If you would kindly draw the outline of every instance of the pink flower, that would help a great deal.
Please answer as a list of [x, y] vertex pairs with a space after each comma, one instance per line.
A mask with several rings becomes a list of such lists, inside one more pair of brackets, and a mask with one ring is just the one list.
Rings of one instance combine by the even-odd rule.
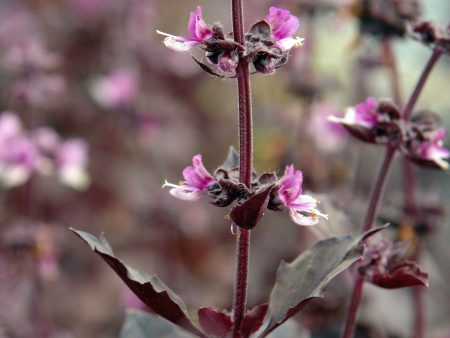
[[294, 165], [286, 166], [284, 174], [279, 181], [280, 187], [278, 191], [278, 196], [282, 203], [288, 207], [290, 211], [290, 217], [296, 224], [310, 226], [317, 224], [319, 221], [318, 215], [327, 219], [327, 216], [316, 209], [319, 202], [311, 196], [302, 194], [302, 188], [303, 176], [301, 170], [295, 170]]
[[59, 145], [56, 155], [56, 164], [59, 178], [62, 183], [75, 189], [83, 190], [89, 185], [90, 181], [86, 168], [88, 163], [88, 146], [84, 140], [76, 138], [68, 139]]
[[423, 159], [428, 160], [434, 162], [441, 168], [446, 170], [449, 169], [449, 163], [445, 159], [450, 158], [450, 152], [448, 148], [443, 147], [443, 141], [445, 137], [446, 132], [445, 128], [438, 128], [435, 132], [432, 138], [428, 142], [424, 142], [420, 143], [416, 151], [417, 156]]
[[348, 107], [346, 113], [344, 117], [329, 116], [330, 121], [338, 123], [349, 126], [355, 126], [355, 125], [370, 129], [376, 125], [377, 121], [377, 110], [378, 104], [377, 100], [373, 97], [368, 97], [366, 101], [356, 105], [355, 107]]
[[321, 104], [314, 106], [308, 125], [308, 132], [319, 149], [327, 153], [336, 153], [342, 150], [347, 140], [347, 133], [344, 127], [339, 124], [330, 122], [328, 118], [334, 114], [339, 114], [336, 108], [327, 104]]
[[88, 146], [84, 140], [76, 138], [71, 138], [63, 141], [57, 133], [53, 129], [46, 127], [42, 127], [33, 131], [32, 135], [32, 139], [39, 152], [39, 168], [41, 173], [49, 175], [56, 174], [63, 184], [75, 189], [82, 190], [86, 188], [90, 182], [89, 175], [86, 168], [88, 164]]
[[178, 36], [171, 35], [157, 30], [157, 33], [166, 36], [164, 41], [165, 46], [176, 51], [186, 51], [190, 50], [196, 46], [205, 43], [205, 41], [212, 37], [212, 31], [205, 23], [202, 18], [202, 9], [199, 5], [195, 11], [196, 12], [191, 12], [188, 25], [188, 31], [191, 37], [189, 38]]
[[207, 191], [209, 185], [216, 181], [209, 173], [205, 168], [202, 162], [201, 154], [200, 156], [199, 154], [194, 156], [192, 161], [193, 165], [186, 167], [183, 171], [183, 176], [185, 181], [180, 183], [180, 185], [171, 184], [166, 181], [163, 187], [169, 186], [173, 188], [168, 192], [175, 197], [183, 200], [194, 201], [200, 198], [201, 194]]
[[271, 25], [272, 31], [272, 36], [275, 38], [277, 47], [278, 47], [283, 51], [289, 50], [294, 47], [300, 47], [303, 43], [304, 39], [297, 37], [292, 37], [299, 27], [299, 22], [298, 18], [290, 14], [291, 13], [287, 10], [275, 7], [270, 7], [269, 12], [265, 20]]
[[36, 168], [38, 159], [38, 152], [34, 145], [24, 134], [20, 121], [16, 115], [10, 112], [5, 112], [0, 117], [0, 184], [6, 187], [13, 187], [23, 184], [30, 176]]
[[106, 108], [120, 108], [131, 104], [136, 96], [137, 90], [137, 81], [135, 73], [133, 71], [126, 69], [121, 69], [115, 71], [108, 75], [94, 80], [91, 87], [91, 95], [98, 104]]

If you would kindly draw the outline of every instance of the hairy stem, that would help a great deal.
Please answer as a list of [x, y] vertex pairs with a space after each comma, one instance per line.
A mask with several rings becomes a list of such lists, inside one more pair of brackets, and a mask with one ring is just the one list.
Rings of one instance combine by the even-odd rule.
[[[240, 182], [244, 183], [247, 187], [251, 187], [252, 167], [252, 153], [253, 149], [252, 142], [252, 110], [249, 72], [248, 63], [241, 61], [236, 69], [236, 73], [238, 89], [239, 123], [239, 143], [240, 165]], [[239, 329], [246, 310], [248, 275], [250, 236], [250, 230], [241, 229], [237, 239], [236, 262], [236, 274], [233, 304], [233, 337], [239, 337]], [[242, 0], [232, 0], [232, 19], [234, 40], [243, 46], [244, 40], [243, 17], [243, 7]]]

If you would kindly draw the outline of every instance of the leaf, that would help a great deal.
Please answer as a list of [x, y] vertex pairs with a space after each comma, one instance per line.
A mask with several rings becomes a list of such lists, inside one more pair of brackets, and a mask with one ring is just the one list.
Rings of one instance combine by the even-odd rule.
[[206, 334], [220, 337], [224, 337], [233, 330], [233, 323], [232, 319], [230, 315], [224, 312], [212, 307], [203, 307], [198, 310], [198, 314], [199, 322]]
[[207, 337], [194, 326], [188, 317], [186, 307], [180, 297], [171, 290], [155, 275], [147, 276], [127, 266], [114, 256], [111, 248], [103, 236], [97, 237], [85, 232], [76, 230], [71, 228], [71, 230], [88, 244], [94, 252], [100, 255], [119, 276], [130, 289], [136, 294], [138, 298], [157, 314], [171, 322], [180, 326], [190, 332], [202, 337]]
[[233, 146], [230, 146], [229, 149], [226, 160], [218, 167], [226, 170], [228, 170], [239, 167], [239, 154]]
[[323, 297], [324, 289], [329, 282], [341, 272], [350, 266], [360, 258], [363, 252], [363, 240], [369, 236], [385, 228], [383, 227], [374, 229], [359, 237], [355, 238], [351, 236], [335, 237], [320, 241], [306, 251], [299, 255], [295, 260], [290, 263], [282, 261], [278, 269], [275, 284], [270, 297], [269, 308], [269, 313], [266, 326], [263, 332], [259, 337], [264, 337], [281, 324], [300, 310], [310, 299]]
[[259, 329], [263, 323], [266, 314], [268, 309], [268, 304], [261, 304], [246, 312], [240, 327], [240, 331], [239, 331], [244, 338], [248, 337]]
[[266, 209], [269, 201], [270, 193], [275, 186], [275, 184], [272, 184], [260, 192], [257, 193], [251, 197], [241, 204], [233, 208], [230, 214], [230, 217], [233, 222], [240, 227], [248, 230], [254, 228], [258, 223], [264, 214], [264, 212]]
[[127, 310], [125, 320], [120, 333], [120, 338], [171, 338], [175, 337], [180, 338], [196, 338], [194, 336], [162, 318], [145, 312], [134, 310]]
[[383, 273], [379, 272], [375, 273], [371, 276], [364, 276], [365, 280], [377, 286], [388, 289], [393, 289], [414, 286], [428, 286], [428, 273], [422, 270], [420, 266], [416, 263], [411, 261], [406, 261], [403, 263], [389, 268]]

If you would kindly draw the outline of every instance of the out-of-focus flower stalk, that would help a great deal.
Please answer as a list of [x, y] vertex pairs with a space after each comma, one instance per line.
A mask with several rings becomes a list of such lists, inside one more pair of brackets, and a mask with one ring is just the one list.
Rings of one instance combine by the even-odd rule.
[[432, 54], [423, 71], [415, 87], [412, 95], [403, 111], [403, 116], [405, 120], [408, 120], [413, 110], [427, 80], [434, 66], [437, 62], [442, 54], [442, 53], [439, 49], [435, 49]]
[[[244, 183], [247, 187], [251, 187], [252, 167], [252, 154], [253, 150], [252, 139], [252, 110], [250, 86], [249, 69], [248, 63], [240, 61], [236, 69], [236, 73], [238, 89], [239, 123], [239, 145], [240, 165], [239, 170], [240, 182]], [[236, 274], [233, 303], [233, 336], [237, 338], [240, 325], [245, 314], [247, 295], [248, 273], [250, 237], [250, 230], [241, 229], [237, 239], [236, 262]], [[236, 42], [242, 45], [244, 44], [243, 5], [243, 0], [231, 0], [233, 36]]]
[[[384, 160], [373, 189], [363, 226], [363, 232], [369, 230], [372, 226], [375, 220], [377, 214], [378, 208], [382, 193], [392, 161], [396, 151], [396, 147], [387, 143]], [[364, 283], [363, 277], [359, 274], [357, 274], [351, 298], [351, 301], [344, 328], [341, 337], [344, 338], [353, 338], [356, 326], [356, 317], [361, 300]], [[436, 49], [433, 53], [426, 65], [416, 85], [414, 90], [402, 112], [402, 117], [406, 120], [408, 120], [417, 102], [418, 97], [422, 91], [430, 73], [442, 53]], [[395, 95], [400, 99], [399, 90]], [[394, 93], [398, 90], [394, 88]], [[423, 327], [418, 329], [423, 330]]]

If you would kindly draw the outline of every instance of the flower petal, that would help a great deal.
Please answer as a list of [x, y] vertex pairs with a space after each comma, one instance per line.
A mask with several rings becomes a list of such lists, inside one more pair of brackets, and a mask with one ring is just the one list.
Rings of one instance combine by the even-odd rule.
[[188, 25], [188, 31], [192, 39], [197, 41], [202, 42], [212, 36], [212, 31], [208, 27], [202, 18], [202, 10], [201, 6], [198, 6], [195, 11], [190, 13], [190, 17]]
[[294, 37], [289, 37], [280, 40], [276, 42], [276, 46], [280, 48], [283, 51], [288, 51], [293, 48], [298, 48], [302, 46], [304, 41], [304, 38], [297, 37], [293, 38]]
[[303, 178], [301, 170], [295, 170], [294, 165], [289, 165], [291, 166], [286, 166], [285, 171], [283, 176], [280, 180], [280, 188], [278, 191], [278, 195], [280, 199], [284, 204], [289, 206], [291, 202], [295, 200], [301, 194], [302, 190], [302, 186]]
[[169, 193], [173, 196], [179, 199], [187, 201], [194, 201], [198, 200], [201, 196], [201, 192], [198, 190], [192, 190], [185, 186], [178, 186], [180, 187], [176, 187], [169, 190]]
[[192, 164], [193, 162], [193, 166], [186, 167], [183, 171], [183, 176], [186, 182], [186, 185], [194, 188], [198, 190], [202, 191], [206, 190], [209, 185], [215, 180], [209, 173], [203, 165], [201, 155], [198, 154], [193, 157]]
[[272, 35], [278, 40], [290, 37], [296, 32], [299, 27], [299, 22], [298, 18], [290, 14], [291, 13], [287, 10], [275, 7], [270, 7], [269, 14], [265, 19], [271, 24], [272, 28]]
[[309, 195], [300, 195], [300, 196], [290, 203], [289, 206], [296, 209], [298, 211], [302, 211], [309, 212], [313, 210], [317, 207], [318, 202], [316, 199]]
[[293, 222], [299, 225], [308, 226], [312, 226], [318, 223], [319, 221], [318, 217], [314, 214], [309, 215], [311, 216], [306, 216], [298, 212], [294, 208], [290, 208], [290, 216]]
[[192, 49], [200, 43], [196, 41], [188, 40], [182, 40], [181, 38], [175, 37], [166, 37], [163, 42], [166, 47], [175, 51], [183, 52], [188, 51]]

